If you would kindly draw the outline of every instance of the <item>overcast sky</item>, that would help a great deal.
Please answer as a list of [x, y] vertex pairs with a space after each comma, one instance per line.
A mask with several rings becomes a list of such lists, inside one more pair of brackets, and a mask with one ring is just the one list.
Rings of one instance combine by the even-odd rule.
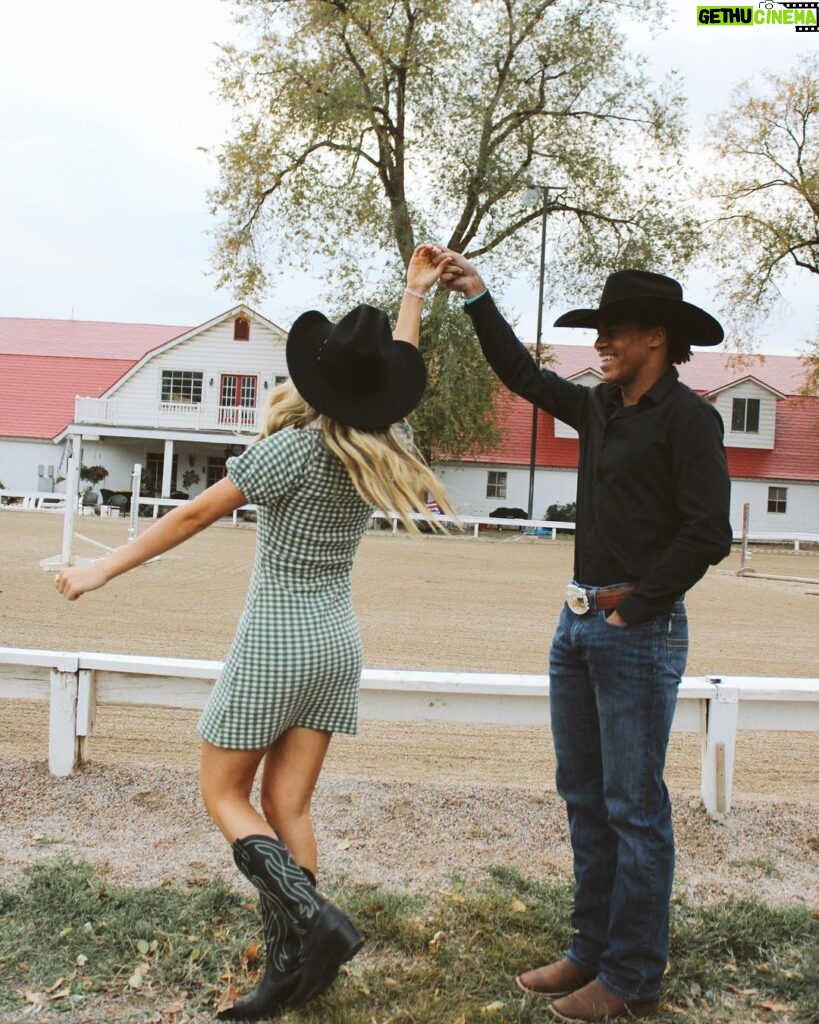
[[[99, 0], [42, 0], [5, 5], [0, 43], [0, 116], [4, 128], [0, 161], [0, 315], [193, 325], [207, 320], [234, 304], [233, 294], [216, 290], [208, 271], [210, 217], [204, 192], [215, 183], [215, 165], [198, 147], [217, 146], [228, 128], [228, 114], [213, 97], [215, 44], [237, 37], [228, 5], [220, 0], [144, 0], [138, 5]], [[738, 29], [697, 27], [695, 0], [668, 0], [674, 23], [655, 41], [641, 31], [635, 38], [658, 72], [678, 67], [685, 85], [692, 125], [698, 130], [709, 114], [724, 110], [731, 87], [766, 70], [787, 72], [801, 52], [819, 49], [819, 33], [798, 33], [790, 26]], [[770, 321], [759, 341], [762, 351], [795, 354], [816, 331], [815, 279], [805, 271], [787, 292], [788, 303]], [[259, 311], [285, 328], [314, 298], [318, 283], [299, 275], [258, 304]], [[530, 281], [510, 287], [503, 296], [508, 310], [518, 316], [521, 336], [533, 341], [537, 314]], [[686, 298], [708, 307], [714, 297], [706, 274], [685, 280]], [[588, 333], [544, 330], [546, 342], [588, 341]], [[570, 306], [547, 299], [545, 325]]]

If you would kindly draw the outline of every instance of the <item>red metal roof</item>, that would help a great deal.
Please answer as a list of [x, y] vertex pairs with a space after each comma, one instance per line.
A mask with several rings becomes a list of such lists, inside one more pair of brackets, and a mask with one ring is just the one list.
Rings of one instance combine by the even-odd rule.
[[177, 326], [27, 318], [0, 318], [0, 353], [14, 355], [78, 357], [100, 359], [130, 360], [134, 363], [148, 352], [187, 331], [189, 327]]
[[147, 353], [190, 329], [178, 326], [14, 318], [0, 318], [0, 436], [49, 440], [59, 434], [74, 417], [74, 400], [77, 395], [98, 397]]
[[[736, 448], [727, 448], [729, 470], [732, 478], [819, 481], [819, 397], [790, 397], [777, 402], [775, 448], [771, 450]], [[485, 464], [517, 466], [529, 465], [531, 453], [532, 405], [503, 389], [498, 396], [498, 408], [503, 436], [498, 446], [490, 451], [465, 457], [464, 461]], [[538, 415], [536, 465], [546, 468], [575, 469], [578, 461], [578, 443], [577, 439], [555, 437], [553, 416], [541, 411]], [[718, 367], [714, 366], [698, 378], [689, 373], [689, 387], [693, 380], [713, 382], [715, 387], [718, 379]], [[737, 380], [748, 377], [747, 367], [734, 372]], [[780, 384], [787, 378], [787, 373], [780, 373]], [[796, 357], [776, 357], [797, 362]], [[572, 368], [567, 376], [580, 372]]]
[[51, 439], [58, 435], [74, 418], [75, 396], [79, 395], [95, 397], [102, 394], [109, 386], [132, 366], [132, 360], [43, 357], [0, 354], [0, 437]]

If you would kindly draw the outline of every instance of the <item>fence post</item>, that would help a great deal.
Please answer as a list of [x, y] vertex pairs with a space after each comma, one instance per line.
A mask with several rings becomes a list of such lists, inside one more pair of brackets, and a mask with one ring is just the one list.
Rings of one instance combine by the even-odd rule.
[[96, 712], [96, 675], [93, 670], [81, 669], [78, 675], [78, 689], [76, 723], [76, 734], [77, 738], [76, 753], [76, 762], [78, 767], [86, 763], [89, 755], [88, 746], [88, 739], [92, 734], [94, 729]]
[[71, 774], [78, 764], [77, 717], [78, 688], [79, 684], [78, 671], [62, 671], [54, 667], [50, 673], [49, 760], [49, 768], [51, 773], [57, 776], [66, 776]]
[[719, 677], [708, 677], [715, 688], [714, 695], [706, 701], [706, 719], [702, 750], [701, 796], [707, 812], [716, 817], [730, 812], [738, 714], [738, 692], [736, 687], [722, 686]]
[[750, 504], [746, 502], [743, 507], [741, 546], [741, 561], [739, 574], [745, 573], [748, 569], [748, 564], [750, 560], [750, 553], [748, 543]]

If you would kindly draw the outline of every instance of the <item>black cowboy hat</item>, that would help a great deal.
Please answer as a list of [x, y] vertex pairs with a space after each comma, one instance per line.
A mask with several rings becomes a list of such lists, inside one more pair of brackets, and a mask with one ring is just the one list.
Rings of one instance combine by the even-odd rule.
[[598, 309], [576, 309], [563, 314], [554, 323], [555, 327], [596, 328], [601, 321], [637, 317], [657, 318], [657, 322], [675, 328], [689, 344], [707, 346], [720, 345], [724, 336], [722, 327], [716, 319], [702, 309], [682, 299], [683, 292], [680, 284], [670, 277], [641, 270], [625, 269], [610, 274], [605, 283]]
[[426, 368], [418, 349], [407, 341], [394, 341], [388, 315], [382, 310], [363, 304], [350, 311], [335, 325], [319, 311], [312, 310], [301, 314], [292, 325], [286, 344], [286, 357], [291, 379], [304, 400], [319, 412], [343, 424], [363, 429], [382, 429], [401, 419], [414, 409], [422, 397], [426, 383]]

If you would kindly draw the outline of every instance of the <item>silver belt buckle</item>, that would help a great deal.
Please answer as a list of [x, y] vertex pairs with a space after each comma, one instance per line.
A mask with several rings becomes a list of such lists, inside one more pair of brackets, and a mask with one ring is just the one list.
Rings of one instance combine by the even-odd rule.
[[565, 598], [567, 605], [572, 612], [578, 615], [585, 615], [590, 609], [587, 592], [584, 589], [572, 583], [566, 586]]

